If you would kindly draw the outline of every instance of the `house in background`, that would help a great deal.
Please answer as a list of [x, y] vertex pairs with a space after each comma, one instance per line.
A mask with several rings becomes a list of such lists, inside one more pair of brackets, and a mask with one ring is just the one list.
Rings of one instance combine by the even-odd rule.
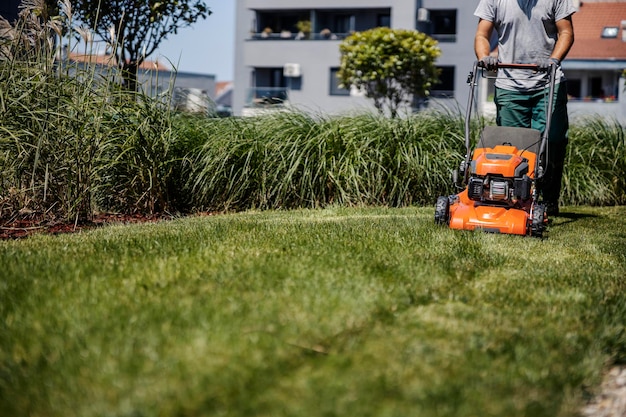
[[177, 109], [189, 112], [200, 113], [204, 113], [213, 116], [218, 110], [215, 100], [216, 98], [216, 75], [175, 71], [173, 70], [166, 71], [159, 71], [159, 76], [170, 80], [169, 86], [173, 88], [173, 100]]
[[443, 54], [437, 62], [442, 71], [441, 82], [432, 91], [432, 99], [456, 107], [467, 100], [466, 75], [475, 59], [471, 46], [476, 22], [471, 16], [479, 0], [237, 0], [236, 13], [235, 70], [233, 109], [235, 115], [259, 114], [270, 109], [293, 107], [314, 113], [339, 113], [362, 109], [374, 109], [372, 101], [347, 88], [341, 88], [336, 76], [340, 62], [339, 44], [352, 31], [362, 31], [382, 26], [394, 28], [428, 30], [431, 36], [439, 41]]
[[[465, 112], [469, 90], [465, 81], [474, 61], [473, 42], [477, 21], [473, 14], [479, 0], [237, 0], [236, 12], [235, 73], [233, 100], [234, 115], [259, 114], [268, 110], [290, 107], [314, 113], [332, 114], [373, 108], [372, 102], [353, 90], [340, 88], [336, 75], [340, 61], [339, 44], [351, 31], [361, 31], [380, 26], [420, 30], [438, 40], [442, 53], [436, 64], [441, 70], [441, 83], [434, 87], [427, 105], [432, 108], [441, 106]], [[570, 82], [570, 112], [573, 117], [597, 114], [614, 117], [626, 124], [626, 100], [621, 72], [626, 66], [626, 43], [623, 39], [626, 22], [626, 0], [601, 1], [593, 0], [573, 0], [579, 11], [574, 16], [575, 44], [563, 65]], [[477, 109], [488, 116], [495, 111], [489, 97], [490, 86], [486, 83], [480, 87]]]
[[574, 118], [582, 116], [596, 114], [614, 118], [626, 123], [626, 94], [623, 75], [623, 71], [626, 67], [626, 0], [609, 2], [584, 0], [580, 1], [579, 10], [573, 17], [575, 36], [575, 43], [563, 64], [568, 79], [569, 105], [570, 115]]
[[216, 84], [215, 99], [216, 109], [219, 116], [232, 116], [232, 107], [233, 85], [233, 81], [218, 81]]
[[[214, 75], [175, 71], [158, 61], [145, 61], [138, 70], [138, 82], [145, 93], [155, 96], [164, 92], [171, 88], [174, 107], [186, 111], [214, 114], [217, 107], [214, 100], [216, 96], [216, 81]], [[90, 54], [62, 51], [59, 58], [82, 66], [93, 65], [101, 72], [108, 72], [117, 68], [115, 57], [109, 54]], [[22, 0], [0, 0], [0, 15], [12, 23], [18, 18], [19, 8]]]
[[[217, 110], [215, 102], [216, 92], [215, 75], [180, 72], [171, 69], [166, 65], [159, 61], [145, 60], [138, 69], [138, 84], [143, 92], [154, 97], [171, 90], [173, 107], [178, 110], [196, 113], [214, 114]], [[92, 65], [100, 72], [113, 71], [117, 72], [117, 65], [115, 56], [108, 54], [88, 54], [72, 52], [65, 54], [63, 59], [71, 63], [87, 66]]]

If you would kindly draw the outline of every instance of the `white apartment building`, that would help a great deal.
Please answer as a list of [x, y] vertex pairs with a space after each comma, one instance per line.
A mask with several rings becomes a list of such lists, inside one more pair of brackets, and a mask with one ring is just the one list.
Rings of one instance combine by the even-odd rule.
[[[339, 86], [336, 75], [340, 62], [339, 44], [349, 33], [384, 26], [395, 28], [427, 30], [439, 41], [442, 54], [437, 63], [442, 69], [441, 82], [432, 92], [432, 98], [464, 104], [467, 96], [465, 80], [475, 58], [471, 44], [477, 21], [471, 16], [479, 0], [237, 0], [236, 25], [235, 71], [233, 105], [234, 115], [254, 114], [284, 104], [315, 113], [340, 113], [362, 108], [373, 108], [372, 101]], [[299, 22], [310, 22], [310, 33], [301, 33]]]
[[[430, 108], [443, 106], [464, 112], [467, 104], [468, 89], [466, 81], [474, 61], [473, 42], [477, 21], [473, 13], [479, 0], [236, 0], [235, 72], [233, 98], [233, 114], [249, 115], [282, 108], [294, 108], [317, 114], [338, 114], [366, 108], [373, 109], [372, 101], [348, 89], [340, 88], [336, 75], [340, 62], [339, 44], [349, 33], [381, 26], [402, 29], [417, 29], [437, 39], [442, 52], [436, 63], [441, 70], [441, 82], [432, 89], [428, 104]], [[596, 0], [581, 2], [574, 0], [580, 11], [575, 16], [575, 27], [589, 28], [589, 33], [576, 34], [580, 48], [575, 45], [563, 66], [570, 78], [577, 96], [573, 96], [570, 105], [575, 115], [602, 114], [617, 118], [626, 123], [626, 100], [621, 72], [626, 66], [626, 35], [620, 36], [626, 28], [626, 0], [605, 0], [606, 7], [590, 4], [604, 2]], [[480, 89], [478, 109], [486, 114], [494, 112], [486, 80]], [[598, 24], [604, 24], [612, 35], [617, 29], [617, 39], [607, 38], [602, 26], [598, 29]], [[612, 15], [597, 22], [600, 10], [612, 10]], [[612, 93], [601, 96], [600, 91]]]

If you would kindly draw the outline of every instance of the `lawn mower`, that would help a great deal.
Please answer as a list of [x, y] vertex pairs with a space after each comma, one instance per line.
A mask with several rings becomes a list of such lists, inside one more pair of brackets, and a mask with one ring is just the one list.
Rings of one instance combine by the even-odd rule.
[[[535, 129], [515, 127], [485, 126], [472, 153], [470, 132], [471, 116], [478, 76], [490, 77], [479, 62], [475, 62], [468, 78], [470, 89], [465, 121], [465, 139], [466, 155], [458, 170], [453, 171], [453, 181], [456, 188], [463, 191], [455, 195], [437, 197], [435, 208], [435, 223], [448, 225], [452, 229], [470, 230], [542, 237], [548, 222], [545, 204], [539, 201], [537, 182], [542, 179], [547, 167], [547, 147], [553, 104], [553, 100], [547, 100], [546, 126], [543, 133]], [[539, 72], [538, 66], [533, 64], [505, 64], [499, 63], [497, 68], [509, 68]], [[549, 97], [554, 97], [556, 66], [551, 65], [548, 70]]]

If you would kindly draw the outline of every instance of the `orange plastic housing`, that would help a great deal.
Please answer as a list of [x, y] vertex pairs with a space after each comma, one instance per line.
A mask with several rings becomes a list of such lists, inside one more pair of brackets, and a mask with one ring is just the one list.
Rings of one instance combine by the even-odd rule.
[[[467, 188], [457, 195], [456, 201], [450, 205], [449, 227], [453, 229], [470, 230], [480, 230], [499, 233], [525, 235], [530, 233], [530, 207], [513, 208], [490, 204], [485, 204], [469, 199]], [[526, 159], [528, 167], [528, 176], [533, 179], [535, 175], [536, 154], [530, 151], [518, 149], [514, 146], [498, 145], [493, 148], [480, 148], [475, 150], [473, 155], [472, 170], [473, 175], [481, 176], [492, 175], [501, 176], [507, 178], [514, 178], [516, 174], [516, 168]]]
[[450, 218], [449, 227], [453, 229], [470, 230], [481, 229], [479, 230], [510, 234], [525, 235], [528, 233], [529, 217], [529, 213], [522, 209], [509, 208], [490, 205], [482, 205], [468, 198], [467, 189], [458, 194], [458, 200], [454, 204], [450, 205]]
[[488, 174], [512, 178], [515, 177], [515, 170], [525, 158], [528, 162], [528, 166], [529, 170], [528, 175], [530, 178], [534, 178], [534, 169], [536, 161], [536, 155], [532, 152], [524, 150], [518, 150], [515, 146], [499, 145], [492, 148], [482, 148], [476, 149], [473, 155], [473, 164], [475, 167], [474, 175], [484, 176]]

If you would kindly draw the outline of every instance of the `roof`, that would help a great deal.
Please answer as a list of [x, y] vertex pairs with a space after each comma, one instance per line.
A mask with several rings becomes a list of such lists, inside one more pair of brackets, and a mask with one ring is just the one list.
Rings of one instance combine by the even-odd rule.
[[[114, 55], [106, 54], [85, 54], [73, 52], [68, 53], [68, 59], [73, 62], [84, 63], [89, 63], [97, 65], [110, 66], [116, 66], [116, 58]], [[145, 60], [138, 68], [146, 70], [168, 71], [170, 70], [167, 66], [159, 62], [158, 60], [154, 61]]]
[[232, 101], [233, 81], [221, 81], [216, 83], [216, 91], [215, 100], [216, 104], [225, 106], [232, 107]]
[[[621, 60], [626, 59], [626, 41], [622, 40], [622, 20], [626, 20], [626, 1], [598, 2], [589, 2], [582, 0], [578, 11], [572, 17], [575, 37], [575, 41], [567, 57], [569, 59], [610, 60]], [[602, 32], [605, 27], [618, 27], [618, 33], [616, 38], [602, 38]]]
[[215, 95], [216, 97], [227, 92], [228, 90], [232, 89], [232, 81], [218, 81], [216, 84], [216, 90]]

